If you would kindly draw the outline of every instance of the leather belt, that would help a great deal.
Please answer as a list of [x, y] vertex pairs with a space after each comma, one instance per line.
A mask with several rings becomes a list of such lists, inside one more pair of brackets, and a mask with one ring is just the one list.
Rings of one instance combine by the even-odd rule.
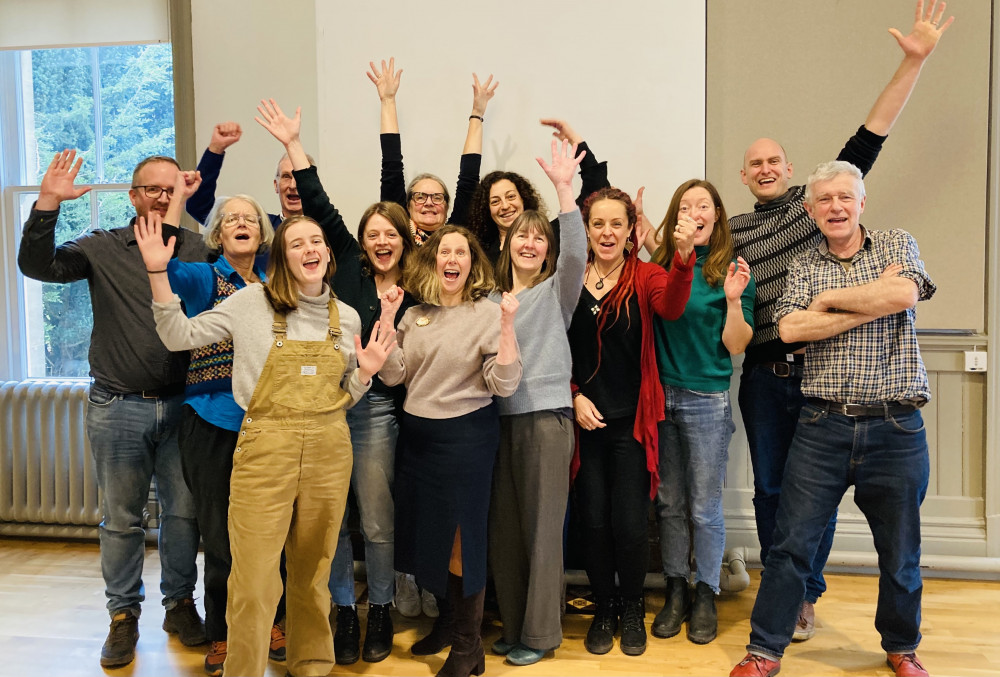
[[183, 394], [185, 387], [183, 383], [178, 383], [159, 388], [140, 391], [129, 393], [123, 393], [122, 396], [129, 396], [140, 397], [144, 399], [157, 399], [171, 397]]
[[780, 378], [799, 377], [803, 377], [803, 367], [801, 364], [786, 362], [761, 362], [756, 365], [767, 369]]
[[908, 402], [891, 401], [878, 404], [858, 404], [833, 402], [819, 398], [809, 397], [806, 402], [827, 412], [850, 417], [881, 417], [908, 414], [918, 409], [920, 405], [918, 403]]

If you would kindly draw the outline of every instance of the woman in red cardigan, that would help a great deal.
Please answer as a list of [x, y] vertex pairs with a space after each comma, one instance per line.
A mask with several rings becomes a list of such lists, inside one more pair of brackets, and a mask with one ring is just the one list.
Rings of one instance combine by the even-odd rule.
[[670, 270], [637, 259], [636, 209], [628, 195], [617, 188], [604, 188], [592, 194], [582, 207], [590, 248], [584, 286], [568, 332], [573, 362], [574, 414], [580, 429], [578, 453], [573, 462], [574, 507], [580, 519], [587, 544], [585, 565], [598, 608], [584, 643], [589, 652], [602, 655], [610, 650], [621, 619], [621, 650], [628, 655], [641, 655], [647, 646], [644, 620], [643, 585], [648, 562], [647, 519], [650, 502], [659, 483], [657, 423], [664, 417], [664, 397], [657, 369], [653, 328], [653, 314], [669, 320], [679, 318], [687, 304], [692, 280], [694, 227], [676, 229], [677, 252]]

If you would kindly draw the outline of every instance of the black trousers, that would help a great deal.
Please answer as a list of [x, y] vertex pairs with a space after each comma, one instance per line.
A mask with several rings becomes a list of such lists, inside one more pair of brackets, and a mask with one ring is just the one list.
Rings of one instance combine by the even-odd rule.
[[585, 545], [585, 565], [595, 598], [609, 598], [615, 594], [615, 577], [617, 573], [620, 595], [624, 598], [640, 598], [643, 594], [643, 585], [649, 560], [648, 527], [650, 475], [646, 467], [646, 452], [633, 436], [634, 419], [630, 417], [605, 421], [607, 427], [591, 431], [581, 430], [579, 438], [580, 466], [575, 480], [573, 493], [574, 509], [579, 517]]
[[[205, 624], [208, 641], [225, 641], [227, 637], [226, 611], [228, 582], [232, 562], [229, 543], [228, 514], [233, 455], [238, 433], [214, 425], [201, 418], [191, 406], [185, 404], [182, 409], [181, 418], [178, 428], [178, 439], [184, 480], [193, 495], [198, 525], [201, 534], [204, 553]], [[283, 591], [274, 622], [280, 621], [285, 616], [285, 596]], [[284, 556], [282, 556], [281, 573], [283, 584], [286, 578]]]

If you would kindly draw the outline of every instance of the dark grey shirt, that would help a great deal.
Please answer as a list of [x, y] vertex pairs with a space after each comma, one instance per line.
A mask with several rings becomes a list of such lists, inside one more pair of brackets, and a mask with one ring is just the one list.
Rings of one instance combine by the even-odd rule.
[[[151, 309], [152, 298], [150, 285], [134, 233], [134, 218], [128, 226], [107, 231], [97, 229], [56, 247], [55, 228], [59, 211], [32, 210], [24, 227], [18, 255], [18, 266], [25, 276], [45, 282], [66, 283], [86, 279], [90, 290], [94, 321], [89, 352], [91, 372], [97, 386], [114, 392], [125, 393], [154, 390], [183, 383], [188, 365], [188, 351], [169, 352], [158, 339]], [[176, 254], [182, 261], [205, 261], [207, 250], [199, 233], [164, 225], [164, 233], [177, 235]]]

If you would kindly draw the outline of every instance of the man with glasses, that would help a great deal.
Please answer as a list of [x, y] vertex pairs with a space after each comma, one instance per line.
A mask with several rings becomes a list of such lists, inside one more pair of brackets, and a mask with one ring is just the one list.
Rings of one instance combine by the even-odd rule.
[[[135, 240], [135, 217], [127, 226], [108, 230], [96, 229], [56, 247], [55, 230], [61, 202], [81, 197], [91, 189], [74, 185], [83, 158], [75, 160], [76, 150], [57, 153], [42, 179], [38, 197], [25, 224], [17, 262], [23, 275], [45, 282], [66, 283], [87, 279], [90, 290], [94, 320], [89, 353], [92, 381], [86, 425], [102, 497], [103, 520], [99, 529], [102, 570], [112, 623], [100, 657], [102, 667], [117, 667], [133, 661], [144, 589], [141, 577], [146, 540], [141, 520], [153, 475], [161, 508], [159, 535], [162, 603], [166, 609], [163, 630], [178, 634], [182, 643], [192, 646], [205, 643], [204, 625], [194, 605], [193, 594], [197, 578], [196, 558], [199, 541], [192, 496], [183, 479], [175, 425], [182, 405], [188, 352], [168, 352], [157, 336], [151, 308], [152, 299], [147, 273]], [[173, 190], [193, 190], [197, 182], [193, 173], [178, 181], [179, 166], [173, 158], [153, 155], [136, 165], [129, 196], [138, 217], [165, 216]], [[185, 229], [164, 226], [164, 236], [175, 235], [177, 256], [185, 260], [204, 260], [206, 252], [201, 236]]]
[[[202, 179], [202, 184], [186, 203], [186, 212], [203, 226], [215, 202], [218, 178], [221, 171], [226, 149], [239, 141], [243, 131], [237, 122], [223, 122], [215, 125], [210, 142], [197, 167]], [[292, 171], [292, 165], [286, 154], [280, 158], [275, 174], [274, 186], [281, 208], [281, 214], [268, 214], [274, 228], [290, 216], [303, 214], [302, 205]], [[311, 164], [315, 164], [314, 158], [307, 156]]]

